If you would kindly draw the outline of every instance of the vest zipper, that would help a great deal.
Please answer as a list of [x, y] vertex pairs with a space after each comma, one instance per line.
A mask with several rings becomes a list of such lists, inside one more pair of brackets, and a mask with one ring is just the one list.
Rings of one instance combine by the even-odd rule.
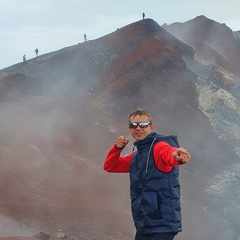
[[151, 144], [148, 154], [146, 166], [146, 172], [145, 170], [147, 176], [149, 162], [151, 152], [153, 145], [156, 140], [156, 139], [155, 137]]

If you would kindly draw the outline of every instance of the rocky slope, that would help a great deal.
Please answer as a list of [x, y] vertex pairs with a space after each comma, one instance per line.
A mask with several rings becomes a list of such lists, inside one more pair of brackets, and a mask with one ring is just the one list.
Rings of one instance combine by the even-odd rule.
[[219, 65], [225, 69], [232, 72], [236, 75], [240, 75], [239, 63], [240, 59], [240, 49], [237, 43], [236, 38], [233, 33], [231, 29], [224, 24], [219, 23], [209, 19], [204, 16], [199, 16], [185, 23], [175, 23], [168, 26], [164, 24], [164, 28], [182, 41], [195, 49], [195, 59], [206, 65], [212, 64]]
[[[0, 184], [1, 222], [0, 237], [19, 236], [32, 237], [42, 231], [55, 238], [60, 230], [69, 238], [86, 239], [132, 239], [134, 230], [130, 213], [128, 174], [108, 174], [102, 171], [102, 164], [106, 154], [116, 138], [120, 133], [129, 136], [127, 129], [127, 119], [130, 111], [137, 107], [147, 108], [152, 113], [157, 131], [164, 134], [177, 134], [181, 145], [185, 146], [191, 151], [192, 161], [181, 169], [183, 218], [184, 230], [176, 239], [216, 239], [229, 240], [238, 238], [240, 233], [235, 222], [239, 211], [238, 203], [239, 193], [232, 188], [238, 182], [239, 162], [239, 68], [238, 46], [229, 28], [201, 16], [190, 21], [176, 26], [182, 31], [177, 32], [174, 25], [160, 27], [156, 22], [150, 19], [138, 21], [93, 41], [89, 41], [51, 53], [43, 55], [0, 71], [0, 123], [1, 127], [0, 152], [1, 165]], [[224, 39], [215, 47], [213, 43], [222, 31]], [[193, 35], [191, 40], [183, 38], [181, 34], [186, 32]], [[186, 30], [190, 23], [192, 30]], [[131, 151], [131, 144], [125, 151]], [[229, 193], [233, 196], [230, 202]], [[223, 49], [226, 44], [229, 48]]]

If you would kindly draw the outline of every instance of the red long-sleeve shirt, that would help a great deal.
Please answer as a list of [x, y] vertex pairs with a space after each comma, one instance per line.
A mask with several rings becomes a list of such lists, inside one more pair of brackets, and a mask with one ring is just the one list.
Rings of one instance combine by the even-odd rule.
[[[161, 141], [156, 144], [153, 149], [153, 155], [155, 163], [158, 169], [162, 171], [167, 173], [171, 171], [174, 166], [178, 166], [179, 165], [175, 157], [173, 157], [172, 153], [178, 148], [174, 147], [171, 147], [168, 143]], [[130, 163], [132, 159], [133, 153], [127, 155], [123, 157], [120, 156], [122, 149], [117, 149], [114, 144], [110, 150], [104, 162], [103, 169], [108, 172], [122, 173], [131, 171], [130, 170]]]

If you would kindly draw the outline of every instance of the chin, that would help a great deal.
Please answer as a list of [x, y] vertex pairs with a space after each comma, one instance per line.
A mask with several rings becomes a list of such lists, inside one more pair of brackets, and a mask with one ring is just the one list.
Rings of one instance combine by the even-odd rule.
[[135, 139], [138, 141], [140, 141], [144, 139], [144, 137], [137, 137], [136, 135]]

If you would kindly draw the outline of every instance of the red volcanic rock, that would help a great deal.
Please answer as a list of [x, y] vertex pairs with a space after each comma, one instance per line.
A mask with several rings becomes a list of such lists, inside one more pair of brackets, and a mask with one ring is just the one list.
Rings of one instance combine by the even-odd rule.
[[[152, 114], [157, 132], [165, 134], [178, 134], [181, 144], [190, 150], [193, 161], [182, 169], [184, 229], [188, 229], [179, 238], [199, 240], [214, 238], [208, 237], [216, 233], [211, 216], [206, 212], [209, 197], [206, 193], [205, 188], [212, 176], [236, 159], [235, 152], [213, 132], [211, 124], [199, 107], [196, 84], [213, 80], [215, 84], [223, 84], [227, 87], [232, 88], [232, 73], [221, 66], [203, 66], [194, 60], [194, 50], [161, 27], [153, 20], [145, 19], [121, 28], [112, 33], [95, 40], [86, 42], [35, 58], [0, 71], [0, 164], [0, 197], [1, 219], [0, 236], [18, 236], [11, 239], [36, 238], [40, 232], [48, 234], [49, 240], [57, 236], [59, 229], [70, 239], [128, 240], [133, 238], [134, 228], [130, 211], [129, 178], [127, 174], [107, 174], [102, 168], [104, 158], [118, 135], [125, 134], [131, 141], [124, 151], [131, 152], [133, 139], [130, 138], [127, 128], [127, 119], [130, 112], [137, 107], [147, 108]], [[200, 28], [199, 42], [208, 40], [208, 34]], [[223, 56], [212, 48], [219, 62]], [[234, 68], [230, 60], [222, 62]], [[197, 22], [205, 19], [199, 18]], [[193, 43], [197, 40], [195, 35]]]

